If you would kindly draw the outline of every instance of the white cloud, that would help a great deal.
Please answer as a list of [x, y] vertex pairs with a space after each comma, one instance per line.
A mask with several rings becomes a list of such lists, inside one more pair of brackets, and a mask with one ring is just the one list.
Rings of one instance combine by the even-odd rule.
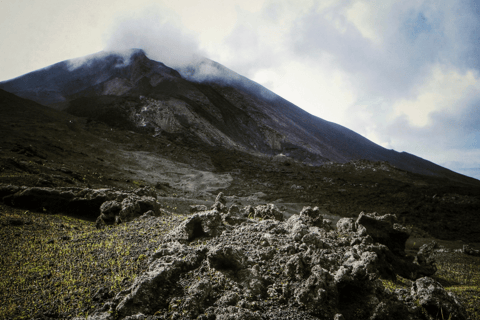
[[417, 95], [412, 99], [403, 99], [394, 103], [392, 107], [394, 111], [393, 116], [397, 117], [401, 115], [405, 115], [411, 124], [420, 127], [425, 126], [431, 123], [430, 113], [435, 112], [454, 112], [461, 108], [466, 95], [473, 94], [480, 95], [480, 82], [472, 70], [462, 73], [455, 69], [440, 65], [434, 65], [432, 69], [431, 73], [426, 82], [417, 91]]
[[378, 17], [372, 10], [375, 6], [375, 2], [360, 1], [356, 1], [347, 9], [346, 14], [347, 19], [359, 30], [363, 37], [368, 39], [374, 42], [378, 42], [380, 38], [378, 34], [379, 29], [376, 21]]
[[133, 48], [143, 49], [150, 58], [161, 62], [170, 67], [180, 67], [195, 61], [206, 54], [199, 49], [199, 43], [196, 37], [176, 22], [177, 21], [176, 14], [165, 10], [161, 12], [155, 8], [149, 8], [148, 11], [144, 11], [140, 14], [118, 20], [112, 29], [113, 30], [106, 39], [106, 50], [121, 51], [127, 50]]
[[294, 102], [303, 109], [310, 113], [327, 120], [339, 123], [345, 117], [345, 113], [348, 108], [356, 99], [355, 91], [349, 82], [345, 74], [338, 70], [328, 68], [329, 57], [319, 58], [319, 60], [323, 60], [323, 65], [306, 65], [296, 61], [292, 61], [283, 64], [281, 68], [263, 70], [255, 74], [251, 80], [261, 83], [274, 92], [280, 93], [283, 98]]

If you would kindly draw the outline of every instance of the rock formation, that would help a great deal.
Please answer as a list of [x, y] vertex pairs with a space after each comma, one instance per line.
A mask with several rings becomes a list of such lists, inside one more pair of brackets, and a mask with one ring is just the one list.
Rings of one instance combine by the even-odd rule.
[[[336, 231], [318, 215], [318, 210], [307, 207], [287, 220], [262, 218], [258, 220], [242, 217], [237, 208], [231, 206], [227, 213], [216, 210], [225, 207], [220, 194], [212, 210], [195, 213], [166, 236], [162, 245], [151, 255], [148, 271], [138, 277], [129, 289], [108, 300], [101, 309], [87, 319], [148, 319], [188, 319], [421, 319], [426, 316], [437, 317], [442, 311], [445, 318], [466, 319], [465, 311], [457, 298], [444, 290], [439, 283], [423, 275], [426, 266], [433, 266], [432, 252], [434, 244], [422, 248], [414, 262], [404, 254], [406, 234], [392, 215], [361, 214], [356, 221], [346, 218], [338, 221]], [[382, 285], [381, 277], [394, 278], [399, 273], [414, 280], [411, 290], [398, 289], [392, 292]], [[225, 223], [236, 217], [241, 223]], [[275, 212], [272, 206], [265, 206], [266, 211]]]
[[124, 222], [130, 221], [140, 216], [146, 212], [152, 210], [154, 215], [162, 215], [162, 210], [157, 201], [157, 197], [155, 191], [146, 187], [137, 189], [130, 192], [111, 189], [67, 188], [25, 187], [9, 186], [0, 186], [0, 196], [3, 196], [3, 203], [16, 207], [39, 211], [76, 213], [88, 218], [97, 218], [97, 225], [100, 226], [104, 224]]

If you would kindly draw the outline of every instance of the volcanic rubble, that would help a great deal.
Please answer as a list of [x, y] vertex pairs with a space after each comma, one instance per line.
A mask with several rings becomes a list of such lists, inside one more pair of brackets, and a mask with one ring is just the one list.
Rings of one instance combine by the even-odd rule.
[[[361, 213], [357, 219], [341, 218], [334, 227], [331, 221], [322, 217], [318, 208], [306, 207], [298, 214], [293, 214], [287, 220], [285, 214], [273, 204], [251, 207], [228, 206], [221, 192], [212, 207], [192, 206], [192, 214], [166, 235], [156, 249], [149, 247], [147, 271], [137, 277], [129, 288], [114, 296], [98, 294], [94, 313], [86, 319], [346, 319], [432, 319], [440, 317], [447, 319], [467, 319], [466, 311], [457, 297], [444, 289], [440, 283], [430, 278], [436, 271], [433, 255], [434, 243], [424, 245], [414, 257], [405, 254], [405, 242], [409, 235], [404, 227], [396, 222], [396, 216], [391, 214]], [[102, 228], [109, 223], [134, 223], [139, 220], [155, 226], [172, 214], [158, 207], [155, 195], [146, 188], [128, 192], [109, 189], [102, 190], [66, 188], [62, 189], [3, 186], [0, 190], [4, 202], [14, 206], [28, 207], [49, 206], [50, 210], [55, 208], [64, 209], [72, 205], [97, 206], [101, 213], [97, 220], [97, 227]], [[380, 279], [396, 280], [397, 275], [412, 281], [411, 289], [388, 290]]]

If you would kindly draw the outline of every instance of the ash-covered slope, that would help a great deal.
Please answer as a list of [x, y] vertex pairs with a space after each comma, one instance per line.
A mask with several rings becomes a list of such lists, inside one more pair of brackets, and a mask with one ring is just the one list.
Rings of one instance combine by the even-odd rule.
[[83, 58], [65, 61], [0, 84], [0, 88], [15, 94], [58, 109], [63, 109], [72, 114], [102, 121], [112, 126], [144, 131], [186, 141], [248, 152], [254, 154], [272, 156], [282, 154], [309, 164], [322, 164], [330, 161], [343, 163], [350, 160], [363, 159], [388, 162], [399, 168], [417, 173], [440, 176], [469, 183], [475, 181], [408, 153], [401, 153], [381, 147], [349, 129], [311, 115], [265, 88], [212, 61], [206, 59], [183, 69], [174, 70], [157, 61], [150, 60], [142, 50], [133, 49], [122, 53], [103, 52]]
[[[170, 79], [181, 76], [177, 72], [158, 62], [152, 63], [147, 66], [148, 70], [143, 69], [137, 62], [145, 56], [142, 50], [133, 49], [121, 54], [114, 54], [102, 52], [81, 58], [63, 61], [47, 67], [27, 74], [11, 80], [0, 83], [0, 88], [21, 97], [32, 100], [41, 104], [54, 107], [58, 103], [70, 100], [86, 95], [120, 95], [132, 88], [140, 78], [144, 77], [146, 72], [160, 74], [165, 78]], [[99, 91], [100, 87], [104, 90]]]

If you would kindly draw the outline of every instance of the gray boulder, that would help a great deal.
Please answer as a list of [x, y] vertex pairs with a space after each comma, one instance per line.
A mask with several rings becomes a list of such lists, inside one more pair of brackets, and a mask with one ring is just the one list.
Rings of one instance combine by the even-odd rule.
[[437, 247], [437, 243], [433, 240], [431, 243], [421, 246], [416, 256], [415, 263], [420, 266], [421, 269], [418, 271], [424, 276], [430, 276], [436, 273], [437, 269], [435, 264], [434, 251]]
[[159, 216], [162, 214], [160, 206], [154, 197], [146, 196], [139, 196], [135, 194], [131, 194], [124, 197], [120, 196], [116, 198], [119, 199], [124, 198], [120, 201], [116, 200], [105, 201], [100, 207], [100, 213], [99, 219], [102, 219], [105, 223], [120, 222], [127, 222], [139, 217], [146, 212], [151, 211], [154, 216]]
[[168, 241], [178, 241], [182, 243], [187, 243], [202, 237], [214, 237], [220, 235], [224, 231], [228, 229], [223, 223], [222, 218], [219, 212], [214, 210], [198, 213], [197, 213], [190, 217], [169, 233], [165, 238]]
[[396, 255], [405, 256], [405, 245], [406, 241], [409, 237], [409, 234], [404, 230], [395, 227], [394, 224], [395, 216], [389, 214], [382, 216], [372, 213], [366, 214], [362, 212], [359, 216], [355, 223], [358, 234], [365, 235], [367, 234], [372, 237], [374, 241], [378, 242], [385, 245]]
[[307, 206], [302, 209], [300, 213], [300, 216], [304, 217], [309, 220], [309, 224], [317, 227], [331, 230], [332, 228], [329, 222], [322, 216], [319, 208], [317, 207], [311, 208], [313, 207]]
[[234, 204], [229, 207], [227, 214], [222, 215], [222, 220], [230, 225], [235, 225], [240, 224], [248, 220], [242, 215], [238, 206]]
[[118, 297], [121, 301], [116, 308], [116, 312], [120, 317], [124, 317], [139, 313], [152, 314], [160, 308], [168, 306], [171, 291], [176, 285], [178, 278], [182, 273], [195, 268], [200, 264], [205, 257], [205, 252], [201, 250], [196, 250], [187, 246], [175, 242], [165, 245], [156, 252], [157, 259], [151, 263], [147, 272], [135, 279], [133, 284], [128, 293], [124, 298]]
[[338, 233], [349, 233], [356, 232], [356, 228], [355, 221], [353, 218], [342, 218], [340, 219], [339, 219], [336, 225]]
[[464, 245], [462, 250], [464, 254], [475, 256], [480, 256], [480, 250], [473, 249], [473, 248], [468, 245]]
[[211, 210], [215, 210], [219, 212], [225, 213], [228, 209], [226, 206], [226, 200], [224, 195], [223, 192], [220, 192], [217, 196], [214, 203], [211, 208]]
[[[102, 219], [106, 222], [114, 221], [118, 215], [122, 221], [129, 221], [134, 218], [149, 210], [159, 213], [159, 206], [156, 202], [156, 196], [155, 191], [146, 187], [130, 191], [119, 191], [111, 189], [69, 188], [19, 187], [10, 186], [0, 188], [0, 194], [3, 194], [3, 200], [6, 204], [35, 211], [64, 212], [79, 214], [87, 218], [96, 218], [101, 214]], [[124, 202], [127, 197], [131, 199]]]
[[416, 299], [421, 306], [429, 315], [435, 319], [467, 320], [466, 311], [458, 297], [454, 294], [446, 291], [440, 283], [429, 277], [424, 277], [419, 279], [412, 285], [411, 292], [413, 299]]
[[284, 221], [284, 216], [282, 212], [274, 205], [276, 204], [269, 204], [265, 205], [258, 205], [258, 206], [254, 208], [254, 212], [253, 217], [255, 219], [261, 218], [262, 219], [272, 219], [280, 221]]
[[207, 206], [203, 205], [190, 205], [190, 213], [192, 214], [194, 213], [208, 211], [208, 210]]

